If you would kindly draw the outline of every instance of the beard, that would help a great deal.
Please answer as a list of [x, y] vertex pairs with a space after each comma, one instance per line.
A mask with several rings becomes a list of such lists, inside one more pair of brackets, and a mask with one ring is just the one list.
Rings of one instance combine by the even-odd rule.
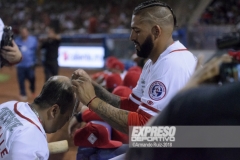
[[148, 58], [153, 48], [154, 44], [153, 45], [153, 41], [150, 34], [145, 40], [141, 46], [138, 42], [134, 42], [137, 43], [139, 46], [140, 50], [138, 50], [136, 49], [138, 57], [144, 58]]

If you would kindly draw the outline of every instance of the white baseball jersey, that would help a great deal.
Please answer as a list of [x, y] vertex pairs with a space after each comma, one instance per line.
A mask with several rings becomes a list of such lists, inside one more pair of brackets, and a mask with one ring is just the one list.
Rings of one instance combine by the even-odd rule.
[[196, 57], [183, 46], [179, 41], [176, 41], [171, 45], [159, 56], [158, 60], [154, 63], [149, 59], [144, 66], [136, 87], [133, 90], [132, 94], [130, 95], [130, 99], [135, 103], [139, 104], [139, 109], [153, 116], [157, 115], [160, 110], [161, 112], [174, 95], [182, 88], [183, 88], [190, 78], [193, 73], [195, 69], [196, 63]]
[[27, 103], [14, 101], [10, 101], [0, 105], [0, 159], [7, 160], [47, 160], [49, 156], [48, 143], [47, 144], [46, 134], [38, 118]]

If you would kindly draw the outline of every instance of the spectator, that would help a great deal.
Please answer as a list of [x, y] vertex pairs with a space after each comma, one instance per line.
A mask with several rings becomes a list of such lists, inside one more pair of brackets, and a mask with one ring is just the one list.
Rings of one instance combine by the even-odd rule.
[[20, 36], [15, 39], [17, 45], [20, 46], [21, 54], [22, 52], [23, 57], [21, 62], [17, 64], [17, 74], [18, 82], [20, 90], [20, 100], [24, 101], [27, 100], [27, 97], [25, 89], [25, 79], [27, 79], [30, 83], [30, 90], [32, 94], [32, 97], [35, 97], [35, 69], [36, 57], [36, 53], [38, 42], [36, 38], [36, 37], [29, 35], [28, 29], [24, 26], [20, 28]]
[[52, 21], [50, 26], [47, 28], [48, 38], [44, 41], [43, 42], [40, 48], [41, 49], [42, 57], [43, 64], [45, 77], [45, 81], [47, 81], [51, 76], [58, 75], [59, 68], [58, 61], [58, 49], [60, 45], [61, 39], [60, 34], [59, 36], [60, 29], [59, 22], [57, 21]]

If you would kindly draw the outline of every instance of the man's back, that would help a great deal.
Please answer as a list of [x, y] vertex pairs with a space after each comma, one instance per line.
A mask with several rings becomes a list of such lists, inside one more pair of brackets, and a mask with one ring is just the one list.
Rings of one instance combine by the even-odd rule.
[[48, 159], [49, 153], [47, 141], [45, 132], [39, 120], [30, 107], [27, 103], [14, 101], [10, 101], [0, 105], [0, 135], [1, 159], [34, 159], [38, 158], [43, 160]]

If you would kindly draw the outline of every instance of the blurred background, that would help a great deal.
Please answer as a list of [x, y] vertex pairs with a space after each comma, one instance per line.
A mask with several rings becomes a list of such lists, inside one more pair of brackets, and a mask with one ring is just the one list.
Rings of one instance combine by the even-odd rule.
[[[20, 32], [20, 26], [25, 25], [29, 30], [30, 34], [36, 36], [39, 42], [47, 37], [47, 27], [55, 21], [62, 39], [58, 51], [58, 63], [60, 67], [59, 74], [71, 77], [72, 72], [78, 68], [85, 68], [90, 75], [100, 70], [104, 70], [106, 57], [115, 56], [123, 62], [126, 70], [130, 67], [136, 65], [132, 57], [135, 52], [134, 44], [129, 39], [131, 29], [130, 26], [132, 11], [136, 5], [145, 0], [90, 0], [0, 0], [0, 17], [6, 25], [12, 26], [14, 32], [14, 36], [18, 36]], [[240, 31], [240, 0], [162, 0], [172, 7], [177, 19], [178, 26], [173, 34], [174, 40], [179, 40], [190, 50], [197, 56], [200, 53], [205, 55], [205, 61], [215, 53], [220, 52], [227, 52], [227, 49], [237, 49], [233, 45], [220, 49], [216, 44], [216, 40], [221, 37], [227, 37], [231, 33]], [[0, 69], [0, 103], [18, 98], [19, 90], [17, 83], [16, 72], [15, 66]], [[66, 133], [66, 125], [62, 130], [53, 135], [48, 136], [49, 141], [68, 139], [70, 146], [70, 151], [64, 154], [51, 156], [50, 159], [75, 159], [77, 150]], [[44, 73], [41, 61], [42, 53], [38, 52], [37, 58], [36, 77], [36, 95], [40, 92], [44, 82]], [[240, 44], [240, 38], [235, 36], [234, 43]], [[31, 102], [33, 98], [27, 100]]]
[[[121, 59], [129, 59], [135, 51], [133, 44], [129, 39], [131, 17], [132, 11], [136, 4], [145, 0], [124, 0], [120, 1], [116, 0], [91, 0], [90, 4], [88, 0], [29, 0], [0, 0], [1, 13], [1, 17], [6, 25], [12, 26], [14, 31], [15, 35], [19, 35], [19, 26], [23, 24], [29, 28], [32, 34], [36, 36], [40, 39], [46, 37], [45, 28], [54, 20], [58, 20], [60, 25], [60, 32], [62, 36], [62, 49], [66, 49], [70, 53], [78, 47], [86, 46], [94, 46], [98, 53], [103, 52], [103, 59], [112, 54]], [[237, 29], [237, 25], [240, 19], [239, 9], [240, 5], [240, 0], [200, 0], [196, 1], [190, 0], [181, 0], [177, 1], [171, 0], [162, 0], [169, 4], [173, 9], [177, 18], [178, 26], [173, 35], [175, 39], [178, 39], [191, 50], [216, 50], [216, 38], [226, 33], [232, 32]], [[90, 58], [81, 54], [82, 56], [76, 56], [72, 59]], [[103, 63], [92, 67], [93, 68], [99, 68], [103, 67]], [[60, 62], [60, 66], [68, 67], [68, 64], [61, 64], [65, 62]], [[66, 48], [66, 46], [76, 46], [71, 48]], [[83, 66], [87, 68], [92, 66]], [[60, 54], [63, 55], [62, 50]]]

